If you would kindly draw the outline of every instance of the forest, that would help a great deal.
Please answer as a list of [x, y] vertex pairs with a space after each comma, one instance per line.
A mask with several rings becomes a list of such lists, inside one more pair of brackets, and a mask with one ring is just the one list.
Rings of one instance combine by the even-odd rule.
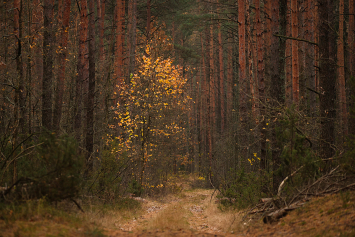
[[[0, 198], [1, 202], [42, 198], [54, 201], [90, 196], [112, 201], [125, 195], [144, 196], [167, 192], [169, 178], [180, 173], [196, 174], [206, 187], [214, 188], [223, 196], [237, 202], [242, 207], [257, 203], [260, 198], [293, 194], [305, 186], [337, 171], [342, 176], [333, 177], [341, 187], [353, 187], [355, 168], [355, 2], [350, 0], [130, 0], [5, 0], [0, 2], [0, 185], [4, 191]], [[335, 187], [324, 184], [324, 193]]]

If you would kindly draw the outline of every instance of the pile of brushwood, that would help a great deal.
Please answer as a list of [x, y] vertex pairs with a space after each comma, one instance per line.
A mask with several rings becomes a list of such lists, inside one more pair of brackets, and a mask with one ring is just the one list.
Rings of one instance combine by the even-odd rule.
[[[270, 198], [261, 198], [259, 203], [246, 211], [243, 220], [248, 219], [261, 219], [262, 217], [264, 223], [272, 223], [287, 215], [287, 213], [301, 207], [313, 197], [318, 197], [336, 193], [348, 190], [355, 190], [355, 173], [348, 169], [348, 165], [339, 164], [315, 180], [309, 182], [301, 188], [296, 188], [291, 192], [285, 193], [283, 190], [285, 183], [298, 173], [305, 166], [302, 166], [284, 179], [279, 186], [277, 196]], [[332, 159], [327, 159], [327, 161], [334, 160]]]

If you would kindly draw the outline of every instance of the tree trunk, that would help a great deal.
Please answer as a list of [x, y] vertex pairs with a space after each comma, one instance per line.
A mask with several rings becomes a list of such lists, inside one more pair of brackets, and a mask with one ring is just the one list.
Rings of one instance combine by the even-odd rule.
[[[286, 51], [285, 55], [286, 59], [285, 58], [286, 67], [285, 86], [285, 98], [286, 106], [289, 107], [292, 105], [292, 40], [287, 40], [286, 43]], [[291, 36], [291, 32], [292, 24], [290, 16], [290, 14], [288, 14], [288, 18], [286, 29], [286, 34], [287, 36]], [[290, 4], [288, 4], [288, 5], [288, 12], [292, 12], [290, 10]], [[288, 3], [289, 3], [290, 0], [288, 0]]]
[[342, 145], [344, 141], [345, 143], [345, 138], [348, 134], [348, 129], [347, 106], [346, 96], [345, 83], [345, 72], [344, 51], [344, 0], [339, 0], [339, 36], [337, 44], [337, 50], [338, 72], [338, 80], [339, 100], [340, 116], [341, 120], [340, 122], [342, 129], [342, 134], [341, 143]]
[[123, 0], [117, 0], [116, 7], [116, 20], [117, 24], [116, 31], [116, 42], [115, 63], [114, 69], [115, 73], [115, 81], [114, 86], [115, 86], [119, 87], [113, 90], [117, 93], [116, 97], [120, 97], [120, 89], [122, 86], [124, 82], [123, 76], [124, 58], [123, 50], [124, 38], [125, 33], [124, 30], [124, 23], [125, 19], [124, 17], [125, 9], [125, 5], [124, 7], [125, 1]]
[[[355, 88], [355, 52], [354, 53], [355, 45], [355, 4], [354, 0], [349, 0], [349, 22], [348, 37], [348, 41], [349, 55], [349, 68], [351, 80], [350, 80], [352, 83], [351, 87]], [[349, 125], [349, 134], [354, 135], [355, 137], [355, 101], [354, 90], [350, 90], [349, 107], [350, 114], [348, 123]]]
[[128, 51], [128, 74], [127, 83], [128, 85], [130, 81], [130, 77], [133, 75], [135, 67], [135, 61], [136, 41], [136, 35], [137, 15], [137, 0], [129, 0], [128, 7], [128, 33], [127, 37], [128, 37], [127, 41]]
[[219, 51], [219, 75], [220, 79], [219, 82], [220, 94], [219, 92], [220, 98], [220, 109], [221, 115], [220, 113], [221, 119], [221, 134], [223, 134], [225, 127], [225, 100], [224, 81], [224, 72], [223, 53], [223, 44], [222, 39], [221, 24], [219, 21], [218, 26], [218, 31]]
[[233, 38], [232, 40], [233, 36], [232, 34], [229, 34], [228, 39], [228, 43], [227, 62], [227, 94], [226, 99], [227, 97], [226, 110], [226, 117], [227, 121], [226, 126], [228, 128], [231, 123], [232, 116], [233, 102]]
[[335, 34], [332, 29], [333, 14], [334, 9], [332, 7], [329, 0], [318, 0], [319, 33], [319, 73], [321, 94], [320, 95], [320, 106], [321, 128], [320, 154], [321, 158], [329, 158], [334, 155], [334, 151], [331, 146], [334, 144], [335, 138], [334, 130], [335, 126], [336, 111], [335, 107], [336, 93], [334, 89], [336, 86], [336, 67], [335, 63], [336, 57], [336, 51], [333, 49], [335, 44]]
[[147, 0], [147, 15], [146, 30], [147, 44], [149, 43], [150, 35], [150, 30], [151, 26], [150, 28], [151, 22], [151, 0]]
[[52, 28], [53, 18], [53, 0], [44, 0], [43, 4], [44, 14], [44, 22], [43, 45], [43, 72], [42, 95], [42, 126], [49, 131], [52, 130], [52, 95], [53, 85], [52, 81], [53, 75], [53, 43], [54, 45], [53, 38], [53, 32]]
[[89, 13], [90, 11], [89, 20], [89, 59], [88, 57], [89, 63], [89, 82], [87, 95], [87, 99], [86, 132], [86, 149], [87, 153], [86, 162], [86, 170], [89, 175], [93, 170], [93, 157], [92, 159], [94, 140], [94, 115], [95, 83], [96, 79], [95, 76], [95, 31], [94, 26], [95, 28], [94, 0], [89, 0]]
[[59, 132], [60, 125], [62, 114], [62, 109], [64, 89], [65, 72], [66, 64], [67, 48], [68, 38], [69, 26], [70, 12], [71, 0], [65, 0], [63, 19], [61, 29], [61, 34], [59, 46], [60, 53], [59, 54], [59, 67], [57, 81], [57, 88], [55, 106], [53, 121], [53, 127], [54, 131]]
[[248, 90], [247, 73], [246, 42], [246, 25], [245, 16], [246, 18], [245, 0], [238, 0], [238, 18], [239, 26], [238, 30], [239, 40], [239, 137], [240, 157], [238, 161], [239, 165], [246, 159], [248, 152], [247, 145], [248, 145], [246, 128], [248, 111], [247, 108], [247, 99], [246, 95]]
[[260, 157], [260, 168], [265, 171], [266, 165], [266, 132], [264, 128], [265, 126], [265, 121], [262, 119], [265, 115], [265, 87], [264, 70], [265, 70], [264, 66], [264, 62], [263, 53], [264, 55], [263, 47], [264, 43], [263, 38], [263, 30], [261, 18], [260, 5], [260, 0], [255, 0], [255, 12], [256, 24], [256, 28], [257, 60], [257, 66], [256, 64], [257, 72], [258, 89], [259, 95], [259, 101], [258, 112], [259, 116], [258, 120], [259, 124], [261, 120], [263, 120], [260, 131], [261, 138], [260, 139], [260, 148], [261, 152]]
[[[315, 82], [315, 77], [314, 68], [315, 60], [314, 62], [315, 56], [315, 45], [306, 44], [306, 67], [305, 71], [306, 75], [306, 79], [309, 78], [307, 84], [309, 88], [315, 91], [316, 91]], [[305, 38], [310, 41], [314, 43], [314, 30], [315, 32], [314, 22], [315, 20], [313, 15], [314, 7], [314, 2], [311, 0], [307, 0], [306, 29], [307, 27]], [[311, 117], [315, 116], [316, 112], [317, 103], [316, 100], [316, 93], [310, 91], [309, 94], [309, 113]]]
[[79, 42], [79, 46], [77, 70], [76, 86], [75, 109], [74, 130], [76, 134], [76, 138], [77, 138], [79, 143], [81, 140], [82, 115], [83, 106], [82, 102], [84, 82], [88, 79], [88, 49], [87, 45], [88, 33], [88, 23], [87, 4], [86, 0], [81, 0], [80, 21]]
[[101, 62], [102, 63], [105, 59], [104, 45], [104, 41], [105, 19], [105, 12], [106, 0], [101, 0], [100, 5], [101, 3], [100, 11], [101, 15], [100, 13], [99, 23], [100, 27], [99, 32], [100, 37], [99, 42], [99, 58]]
[[[298, 108], [299, 98], [299, 50], [299, 42], [296, 40], [292, 40], [292, 84], [293, 102]], [[298, 20], [298, 0], [291, 0], [291, 12], [292, 32], [292, 37], [297, 38], [298, 38], [298, 29], [299, 25]]]

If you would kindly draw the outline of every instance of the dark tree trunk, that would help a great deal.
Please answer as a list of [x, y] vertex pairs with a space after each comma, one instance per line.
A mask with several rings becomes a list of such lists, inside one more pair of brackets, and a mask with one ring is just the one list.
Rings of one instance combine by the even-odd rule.
[[44, 12], [44, 22], [43, 45], [43, 72], [42, 95], [42, 126], [49, 131], [52, 130], [52, 93], [53, 87], [52, 89], [53, 67], [53, 32], [52, 28], [53, 20], [53, 0], [44, 0], [44, 6], [43, 4]]
[[65, 72], [66, 64], [66, 58], [67, 54], [66, 49], [67, 48], [69, 27], [70, 12], [71, 0], [65, 0], [65, 4], [64, 8], [63, 19], [61, 30], [62, 34], [61, 34], [59, 46], [60, 46], [59, 61], [59, 68], [57, 80], [57, 86], [55, 106], [53, 121], [53, 127], [54, 131], [58, 132], [59, 131], [62, 114], [62, 109], [64, 89]]
[[336, 96], [336, 66], [335, 62], [336, 58], [336, 53], [335, 46], [336, 36], [332, 29], [334, 17], [334, 10], [332, 0], [318, 0], [319, 28], [319, 52], [320, 56], [319, 61], [319, 68], [320, 88], [321, 92], [320, 97], [321, 137], [320, 146], [320, 152], [321, 158], [330, 158], [335, 154], [332, 146], [335, 141], [335, 133], [334, 135], [336, 112], [335, 104]]
[[86, 169], [87, 173], [91, 173], [93, 169], [93, 161], [92, 157], [94, 141], [94, 109], [95, 87], [95, 80], [96, 82], [95, 73], [95, 32], [94, 25], [95, 27], [94, 10], [94, 0], [89, 0], [89, 13], [90, 11], [89, 20], [89, 83], [87, 95], [87, 104], [86, 127], [86, 149], [87, 153], [86, 164]]

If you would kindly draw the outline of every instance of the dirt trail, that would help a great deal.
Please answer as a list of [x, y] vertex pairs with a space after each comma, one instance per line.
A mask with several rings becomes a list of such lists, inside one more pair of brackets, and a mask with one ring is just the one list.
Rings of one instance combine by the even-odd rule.
[[186, 183], [182, 191], [175, 195], [170, 195], [159, 200], [149, 199], [142, 199], [144, 214], [136, 218], [131, 219], [117, 226], [117, 230], [110, 229], [106, 229], [105, 232], [108, 236], [225, 236], [229, 235], [233, 232], [231, 227], [234, 223], [236, 218], [236, 214], [221, 212], [218, 208], [216, 202], [216, 196], [211, 189], [191, 189]]
[[314, 199], [308, 203], [304, 207], [292, 212], [278, 222], [273, 224], [263, 224], [261, 220], [254, 222], [247, 220], [241, 221], [242, 215], [235, 211], [221, 211], [216, 203], [216, 194], [212, 195], [214, 190], [202, 189], [193, 189], [186, 185], [181, 192], [175, 195], [170, 195], [159, 200], [149, 199], [143, 199], [143, 207], [144, 213], [140, 216], [121, 224], [115, 229], [109, 228], [105, 230], [105, 234], [112, 237], [121, 236], [146, 236], [144, 237], [156, 236], [254, 236], [355, 236], [355, 197], [354, 193], [349, 193], [348, 198], [344, 198], [344, 194], [338, 194]]

